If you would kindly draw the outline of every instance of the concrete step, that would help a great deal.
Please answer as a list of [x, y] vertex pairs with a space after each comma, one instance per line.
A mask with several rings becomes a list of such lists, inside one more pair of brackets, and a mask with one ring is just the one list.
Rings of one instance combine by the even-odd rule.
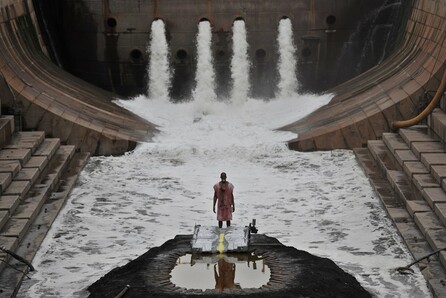
[[396, 151], [401, 150], [411, 150], [399, 134], [395, 133], [383, 133], [382, 135], [382, 139], [390, 151], [394, 154]]
[[2, 115], [4, 116], [0, 116], [0, 148], [2, 148], [8, 144], [10, 143], [14, 130], [14, 117], [12, 116], [8, 116]]
[[0, 194], [1, 194], [8, 188], [12, 181], [12, 174], [10, 173], [0, 173]]
[[2, 195], [17, 195], [22, 198], [27, 194], [32, 185], [31, 181], [29, 180], [19, 180], [17, 181], [13, 180], [10, 184], [2, 193]]
[[418, 201], [422, 200], [420, 195], [415, 191], [413, 186], [411, 182], [407, 178], [403, 171], [389, 171], [387, 177], [390, 184], [399, 198], [404, 203], [407, 208], [408, 201]]
[[48, 156], [32, 156], [28, 162], [24, 165], [24, 167], [29, 168], [37, 168], [41, 171], [45, 170], [44, 169], [47, 165], [49, 161], [49, 160]]
[[49, 196], [52, 185], [40, 185], [38, 186], [34, 186], [30, 191], [26, 198], [22, 200], [18, 207], [16, 209], [11, 218], [20, 219], [26, 219], [33, 223], [37, 215], [40, 211], [43, 205]]
[[[402, 129], [400, 131], [401, 138], [410, 146], [411, 151], [418, 160], [409, 162], [403, 166], [406, 173], [409, 177], [413, 177], [415, 175], [422, 175], [417, 177], [420, 183], [416, 184], [423, 188], [423, 181], [431, 180], [426, 175], [430, 173], [439, 185], [441, 185], [446, 177], [446, 153], [445, 144], [427, 133], [430, 131], [423, 126], [418, 126], [414, 128]], [[387, 134], [383, 134], [383, 139], [388, 139]], [[409, 156], [411, 154], [407, 154], [408, 159], [413, 158]]]
[[[11, 251], [15, 251], [18, 247], [18, 242], [17, 238], [11, 237], [0, 236], [0, 246], [2, 246], [7, 249]], [[10, 257], [10, 255], [3, 252], [0, 252], [0, 272], [6, 267], [5, 263], [9, 261]]]
[[433, 140], [434, 138], [433, 136], [429, 135], [429, 130], [428, 126], [424, 125], [415, 125], [417, 126], [408, 127], [410, 128], [399, 129], [398, 133], [404, 140], [406, 144], [410, 147], [411, 147], [412, 143], [415, 142], [429, 142]]
[[45, 133], [42, 131], [20, 131], [22, 132], [17, 132], [13, 134], [12, 138], [10, 143], [3, 148], [10, 149], [30, 149], [33, 154], [41, 145], [45, 138]]
[[[415, 221], [422, 232], [425, 236], [427, 240], [431, 247], [435, 250], [441, 249], [446, 247], [446, 229], [444, 225], [439, 221], [437, 216], [432, 212], [420, 212], [415, 214]], [[440, 253], [440, 261], [446, 269], [446, 261], [443, 256], [442, 257]]]
[[45, 178], [39, 184], [46, 184], [56, 182], [60, 179], [61, 174], [73, 156], [75, 152], [75, 146], [69, 145], [60, 146], [56, 153], [53, 157], [47, 169], [49, 170], [45, 172]]
[[428, 126], [422, 125], [417, 125], [412, 127], [398, 130], [401, 137], [419, 159], [421, 154], [422, 153], [427, 153], [446, 152], [445, 148], [440, 139], [436, 135], [432, 133]]
[[446, 165], [432, 165], [431, 168], [431, 173], [434, 179], [441, 185], [446, 177]]
[[[57, 152], [53, 156], [47, 167], [42, 171], [37, 168], [22, 168], [11, 183], [5, 190], [0, 198], [0, 203], [3, 209], [0, 212], [4, 213], [3, 219], [6, 219], [6, 223], [1, 221], [0, 235], [7, 237], [16, 237], [20, 241], [27, 232], [29, 227], [34, 220], [52, 191], [58, 184], [60, 178], [67, 165], [72, 158], [75, 150], [75, 146], [59, 146]], [[41, 177], [38, 173], [42, 173]]]
[[52, 138], [47, 138], [49, 139], [45, 139], [41, 145], [36, 151], [33, 155], [36, 156], [46, 156], [50, 160], [60, 146], [60, 139]]
[[[445, 212], [441, 205], [435, 206], [436, 202], [444, 202], [446, 196], [445, 191], [438, 187], [446, 176], [446, 166], [440, 165], [432, 165], [430, 173], [424, 163], [417, 160], [426, 154], [427, 160], [431, 161], [435, 159], [429, 154], [442, 154], [443, 148], [440, 141], [436, 141], [426, 133], [427, 131], [423, 125], [413, 130], [407, 129], [404, 131], [405, 135], [404, 139], [396, 133], [383, 133], [382, 138], [387, 147], [393, 154], [400, 166], [402, 166], [408, 182], [412, 182], [413, 186], [409, 187], [398, 172], [392, 172], [389, 176], [391, 179], [391, 183], [402, 199], [406, 201], [406, 207], [409, 213], [413, 217], [416, 212], [434, 212], [441, 223], [446, 223]], [[412, 190], [417, 196], [410, 199]], [[405, 140], [409, 141], [412, 149], [410, 150]], [[417, 190], [413, 190], [414, 185]], [[417, 195], [419, 191], [421, 195]]]
[[385, 208], [389, 214], [391, 213], [390, 209], [401, 208], [405, 205], [399, 200], [394, 191], [387, 180], [385, 179], [384, 175], [373, 157], [370, 152], [367, 148], [355, 148], [354, 152], [358, 161], [365, 172], [370, 181], [372, 186], [379, 197], [383, 203]]
[[431, 167], [435, 165], [446, 165], [446, 153], [424, 153], [422, 154], [421, 155], [421, 161], [426, 167], [429, 171], [430, 172], [432, 171]]
[[31, 222], [33, 222], [40, 211], [43, 205], [49, 197], [52, 191], [58, 186], [61, 175], [71, 160], [74, 152], [74, 146], [61, 146], [53, 157], [44, 176], [34, 185], [24, 200], [22, 200], [15, 213], [10, 217], [16, 219], [27, 219]]
[[[65, 167], [65, 171], [61, 174], [59, 182], [53, 193], [44, 203], [21, 243], [16, 245], [12, 250], [29, 261], [32, 261], [37, 251], [40, 247], [46, 235], [58, 214], [64, 205], [68, 196], [75, 184], [82, 169], [88, 161], [89, 153], [75, 153], [73, 156], [69, 148], [65, 148], [66, 157], [72, 156], [71, 160]], [[24, 277], [24, 273], [6, 268], [2, 271], [0, 267], [0, 281], [6, 281], [5, 288], [6, 291], [12, 291], [20, 285]], [[28, 268], [18, 263], [14, 264], [24, 272], [27, 272]]]
[[405, 174], [411, 179], [413, 178], [413, 175], [420, 174], [427, 174], [429, 173], [425, 166], [420, 162], [418, 157], [414, 153], [408, 146], [402, 137], [395, 133], [383, 133], [382, 139], [385, 144], [394, 157], [402, 168]]
[[446, 137], [446, 113], [439, 109], [434, 109], [434, 110], [429, 117], [429, 125], [433, 132], [445, 143]]
[[[427, 233], [423, 233], [417, 224], [414, 220], [416, 214], [426, 212], [430, 212], [430, 209], [426, 208], [427, 204], [423, 201], [412, 201], [404, 200], [404, 204], [392, 188], [389, 181], [385, 178], [385, 174], [378, 165], [378, 161], [374, 159], [371, 152], [365, 148], [359, 148], [354, 150], [357, 159], [369, 178], [373, 187], [384, 206], [389, 216], [393, 221], [399, 233], [402, 237], [412, 255], [416, 259], [420, 258], [434, 251], [426, 238]], [[418, 265], [423, 274], [429, 282], [435, 283], [436, 280], [443, 280], [445, 276], [443, 265], [434, 257], [427, 260], [421, 261]], [[418, 216], [419, 223], [425, 223], [423, 216]]]
[[25, 219], [20, 219], [10, 218], [0, 232], [0, 236], [9, 237], [13, 237], [17, 238], [20, 243], [21, 241], [28, 230], [29, 227], [31, 223], [29, 220]]
[[[50, 206], [58, 211], [52, 212], [51, 223], [53, 222], [75, 182], [89, 155], [87, 154], [79, 154], [78, 158], [73, 158], [75, 151], [75, 146], [60, 146], [36, 182], [29, 191], [26, 196], [22, 194], [15, 196], [15, 200], [10, 196], [1, 196], [2, 202], [8, 209], [4, 211], [0, 210], [0, 240], [5, 239], [9, 241], [16, 240], [18, 244], [10, 250], [31, 261], [38, 249], [51, 224], [42, 228], [41, 223], [35, 224], [37, 218], [41, 213], [41, 218], [49, 218], [47, 214]], [[15, 290], [22, 281], [29, 268], [9, 257], [0, 255], [0, 257], [22, 271], [12, 270], [8, 267], [0, 267], [0, 288], [7, 290]], [[43, 207], [49, 200], [58, 203]], [[14, 181], [11, 183], [26, 182], [30, 183], [31, 179], [24, 181]], [[50, 196], [52, 190], [56, 190], [57, 195]], [[64, 181], [60, 181], [61, 177], [65, 177]], [[10, 198], [8, 203], [5, 198]], [[58, 208], [54, 208], [57, 204]]]
[[373, 140], [368, 142], [368, 146], [367, 147], [371, 153], [374, 159], [377, 163], [382, 172], [387, 175], [387, 171], [399, 170], [401, 169], [397, 162], [389, 151], [385, 143], [381, 140]]
[[17, 250], [17, 253], [29, 260], [32, 260], [40, 245], [53, 222], [64, 205], [79, 176], [80, 172], [87, 162], [89, 157], [89, 153], [76, 153], [67, 168], [67, 169], [62, 175], [60, 182], [58, 186], [49, 197], [44, 204], [32, 225], [29, 232], [22, 243]]
[[419, 158], [420, 158], [422, 154], [431, 153], [446, 153], [445, 148], [443, 143], [439, 141], [432, 139], [431, 141], [419, 142], [413, 142], [412, 145], [412, 149], [415, 155]]
[[52, 200], [64, 198], [68, 197], [68, 196], [72, 189], [79, 176], [80, 172], [86, 164], [90, 156], [90, 153], [75, 153], [71, 161], [63, 175], [57, 188], [51, 195], [50, 199]]
[[32, 185], [35, 181], [36, 181], [40, 174], [40, 172], [39, 168], [31, 168], [23, 167], [19, 172], [14, 178], [14, 181], [30, 181]]
[[[401, 167], [393, 156], [391, 152], [386, 145], [384, 141], [378, 140], [376, 141], [369, 141], [368, 148], [385, 177], [396, 194], [402, 203], [406, 206], [408, 201], [420, 200], [420, 196], [417, 195], [412, 186], [411, 181], [407, 178], [405, 174], [401, 169]], [[403, 147], [397, 147], [400, 148], [405, 148]]]
[[[30, 150], [40, 156], [32, 156], [22, 167], [19, 160], [4, 161], [0, 166], [3, 166], [4, 172], [0, 172], [0, 207], [0, 212], [6, 213], [7, 217], [3, 216], [2, 219], [7, 218], [12, 220], [14, 218], [22, 219], [27, 218], [33, 220], [36, 215], [36, 211], [43, 203], [45, 198], [49, 196], [49, 190], [45, 192], [43, 188], [34, 191], [25, 199], [26, 194], [28, 194], [32, 186], [38, 179], [48, 163], [48, 157], [54, 156], [55, 149], [60, 146], [60, 142], [53, 139], [47, 141], [43, 140], [44, 132], [21, 132], [15, 134], [12, 142], [7, 149], [14, 150], [19, 150], [23, 149]], [[3, 228], [7, 222], [0, 220], [0, 231], [5, 231], [8, 227]]]
[[16, 160], [0, 160], [0, 173], [11, 173], [11, 174], [13, 177], [19, 172], [21, 168], [21, 164], [20, 161]]
[[443, 226], [446, 226], [446, 203], [441, 203], [443, 204], [436, 204], [434, 210], [435, 213], [438, 217]]
[[31, 149], [10, 149], [6, 148], [0, 150], [0, 161], [19, 161], [21, 165], [25, 164], [30, 159], [31, 155]]
[[[419, 125], [406, 129], [400, 129], [399, 134], [393, 133], [384, 133], [381, 141], [369, 141], [367, 148], [369, 152], [363, 149], [355, 149], [356, 157], [369, 178], [375, 190], [414, 258], [420, 258], [438, 249], [446, 247], [446, 153], [444, 144], [438, 136], [425, 125]], [[446, 252], [442, 252], [419, 263], [418, 266], [435, 293], [444, 293], [444, 281], [446, 277]], [[379, 178], [378, 172], [382, 173], [382, 178]]]
[[432, 176], [431, 174], [414, 174], [412, 179], [412, 183], [415, 185], [417, 190], [421, 192], [423, 189], [428, 188], [432, 188], [439, 187], [439, 185]]
[[422, 195], [427, 202], [433, 211], [435, 209], [435, 205], [438, 204], [446, 204], [446, 194], [444, 190], [442, 188], [438, 187], [434, 187], [430, 188], [426, 188], [422, 190]]
[[7, 222], [10, 218], [9, 211], [7, 210], [0, 210], [0, 231]]

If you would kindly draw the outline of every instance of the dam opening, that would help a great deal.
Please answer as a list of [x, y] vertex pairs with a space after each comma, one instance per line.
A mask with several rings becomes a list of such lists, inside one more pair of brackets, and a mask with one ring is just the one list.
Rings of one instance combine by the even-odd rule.
[[[151, 26], [150, 42], [147, 50], [150, 61], [148, 71], [149, 82], [148, 87], [149, 98], [169, 100], [169, 90], [171, 85], [172, 71], [169, 67], [169, 50], [166, 39], [165, 25], [161, 19], [156, 19]], [[201, 20], [198, 25], [198, 31], [195, 42], [197, 54], [196, 64], [195, 85], [191, 99], [211, 102], [217, 99], [215, 80], [214, 61], [212, 55], [212, 28], [208, 20]], [[232, 41], [233, 47], [230, 67], [231, 79], [231, 90], [229, 100], [234, 103], [243, 104], [251, 94], [250, 75], [250, 67], [251, 63], [248, 56], [248, 48], [246, 27], [243, 19], [239, 18], [234, 20], [232, 28]], [[277, 40], [278, 64], [277, 63], [278, 80], [277, 91], [278, 97], [289, 97], [297, 94], [299, 84], [296, 75], [296, 50], [293, 40], [292, 24], [290, 18], [284, 17], [280, 20], [278, 27]], [[177, 52], [177, 56], [187, 55], [187, 53]]]
[[[249, 96], [257, 98], [273, 98], [276, 94], [280, 76], [277, 66], [280, 61], [277, 40], [277, 28], [282, 19], [288, 19], [292, 22], [290, 30], [293, 43], [298, 49], [293, 55], [297, 60], [295, 74], [300, 81], [299, 90], [303, 92], [322, 92], [359, 74], [379, 63], [391, 53], [399, 38], [398, 29], [402, 24], [405, 10], [399, 1], [383, 0], [370, 2], [345, 0], [334, 3], [325, 3], [314, 1], [286, 1], [276, 0], [269, 4], [263, 1], [237, 1], [232, 5], [217, 1], [202, 1], [198, 3], [189, 0], [178, 2], [141, 0], [137, 3], [128, 3], [124, 1], [104, 2], [101, 8], [93, 0], [59, 1], [51, 0], [37, 4], [46, 25], [42, 35], [53, 42], [49, 50], [56, 57], [63, 68], [81, 78], [105, 89], [114, 91], [122, 96], [131, 97], [146, 92], [146, 68], [150, 63], [150, 53], [145, 51], [152, 20], [159, 19], [164, 21], [166, 39], [169, 46], [168, 62], [171, 73], [170, 98], [177, 101], [191, 98], [196, 86], [195, 77], [199, 73], [197, 61], [199, 54], [195, 44], [198, 22], [206, 19], [211, 25], [210, 57], [214, 63], [216, 93], [219, 98], [231, 98], [233, 79], [231, 69], [233, 54], [233, 20], [244, 21], [248, 46], [246, 54], [249, 64]], [[177, 7], [189, 8], [178, 14]]]

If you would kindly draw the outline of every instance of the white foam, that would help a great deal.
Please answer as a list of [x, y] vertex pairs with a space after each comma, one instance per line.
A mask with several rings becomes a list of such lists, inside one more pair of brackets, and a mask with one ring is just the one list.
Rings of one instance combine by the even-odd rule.
[[122, 265], [179, 234], [192, 234], [195, 224], [208, 225], [218, 224], [212, 210], [213, 184], [217, 182], [221, 171], [226, 171], [229, 179], [235, 186], [236, 211], [233, 217], [233, 226], [245, 226], [255, 217], [260, 232], [276, 238], [283, 243], [333, 260], [342, 268], [356, 277], [367, 290], [377, 297], [429, 297], [430, 293], [420, 272], [410, 276], [396, 274], [394, 268], [411, 263], [412, 258], [382, 207], [351, 151], [343, 150], [304, 153], [288, 150], [285, 141], [296, 136], [291, 133], [271, 130], [271, 126], [282, 125], [282, 121], [297, 120], [330, 100], [329, 96], [321, 97], [302, 95], [298, 98], [282, 99], [266, 102], [249, 99], [243, 106], [215, 102], [208, 114], [198, 113], [194, 102], [174, 104], [142, 97], [118, 103], [159, 125], [161, 131], [152, 142], [140, 144], [135, 151], [120, 157], [92, 157], [81, 175], [80, 180], [43, 243], [33, 263], [38, 271], [31, 274], [32, 280], [24, 282], [20, 297], [87, 297], [86, 288], [112, 269]]

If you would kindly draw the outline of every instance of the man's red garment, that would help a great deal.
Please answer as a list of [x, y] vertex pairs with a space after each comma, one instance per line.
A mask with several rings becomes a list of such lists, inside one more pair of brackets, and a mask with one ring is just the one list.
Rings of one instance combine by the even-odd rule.
[[220, 182], [214, 185], [214, 190], [217, 197], [217, 221], [228, 221], [232, 220], [233, 204], [233, 191], [234, 187], [232, 183], [228, 182], [226, 183]]

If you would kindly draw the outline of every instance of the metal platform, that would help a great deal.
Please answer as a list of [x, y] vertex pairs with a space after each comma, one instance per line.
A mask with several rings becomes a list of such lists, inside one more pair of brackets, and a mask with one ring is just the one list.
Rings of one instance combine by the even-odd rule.
[[239, 227], [233, 226], [226, 228], [220, 228], [213, 226], [206, 226], [196, 225], [191, 243], [193, 252], [212, 253], [237, 252], [241, 252], [248, 251], [249, 237], [249, 227]]

